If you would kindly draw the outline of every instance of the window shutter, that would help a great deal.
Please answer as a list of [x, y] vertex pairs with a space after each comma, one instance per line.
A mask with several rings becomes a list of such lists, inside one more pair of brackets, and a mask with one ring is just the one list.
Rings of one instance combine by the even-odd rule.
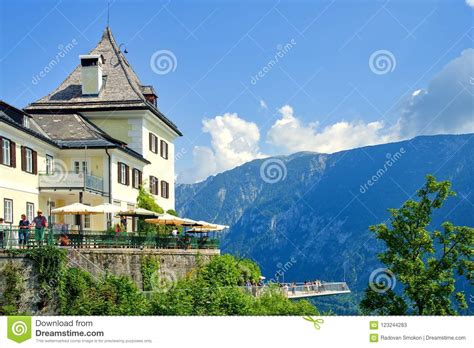
[[132, 187], [135, 188], [137, 183], [136, 182], [135, 177], [136, 169], [133, 169], [132, 172]]
[[10, 158], [11, 167], [16, 168], [16, 143], [12, 141], [10, 143], [10, 150], [11, 160]]
[[149, 134], [149, 150], [152, 151], [152, 145], [153, 139], [151, 131]]
[[24, 146], [21, 146], [21, 169], [22, 171], [26, 171], [26, 151]]
[[120, 162], [119, 161], [117, 166], [118, 170], [118, 183], [121, 183], [122, 181], [121, 173], [121, 169], [122, 163]]
[[37, 165], [37, 152], [32, 150], [32, 158], [33, 170], [33, 174], [38, 174]]
[[155, 136], [154, 138], [155, 142], [155, 153], [158, 153], [158, 137]]
[[142, 186], [142, 173], [140, 170], [138, 173], [138, 178], [139, 180], [138, 185], [139, 187]]
[[4, 138], [0, 137], [0, 164], [3, 164], [3, 139]]
[[162, 140], [161, 139], [160, 146], [160, 154], [164, 159], [168, 159], [168, 143], [166, 141]]
[[154, 194], [153, 193], [153, 176], [150, 176], [149, 179], [149, 186], [150, 184], [149, 189], [150, 193]]
[[129, 185], [130, 173], [129, 166], [125, 165], [126, 177], [125, 179], [127, 187]]

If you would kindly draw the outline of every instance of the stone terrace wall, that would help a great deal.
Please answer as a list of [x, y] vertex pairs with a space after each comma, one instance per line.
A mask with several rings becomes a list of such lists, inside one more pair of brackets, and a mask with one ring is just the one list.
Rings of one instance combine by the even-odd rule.
[[149, 249], [139, 250], [141, 249], [70, 249], [68, 253], [69, 262], [70, 266], [83, 268], [95, 276], [101, 276], [107, 272], [116, 275], [126, 275], [131, 277], [140, 289], [142, 288], [141, 259], [145, 256], [150, 256], [159, 261], [160, 265], [159, 273], [160, 277], [170, 281], [175, 281], [190, 273], [196, 267], [197, 259], [200, 258], [203, 262], [207, 262], [212, 257], [220, 254], [220, 250], [199, 250]]
[[[159, 274], [160, 278], [170, 281], [176, 281], [193, 271], [199, 258], [204, 262], [209, 261], [212, 257], [220, 254], [220, 250], [175, 250], [171, 249], [161, 250], [146, 249], [142, 250], [138, 249], [68, 249], [68, 256], [69, 266], [83, 268], [98, 278], [107, 272], [116, 275], [125, 275], [131, 277], [140, 289], [142, 289], [141, 260], [143, 256], [150, 256], [157, 259], [160, 264]], [[40, 311], [38, 307], [39, 287], [33, 267], [33, 261], [22, 256], [12, 256], [7, 253], [0, 251], [0, 298], [5, 291], [6, 283], [3, 271], [8, 263], [12, 263], [19, 272], [23, 280], [23, 286], [25, 290], [22, 294], [20, 311], [35, 315], [54, 315], [54, 308], [46, 308]]]

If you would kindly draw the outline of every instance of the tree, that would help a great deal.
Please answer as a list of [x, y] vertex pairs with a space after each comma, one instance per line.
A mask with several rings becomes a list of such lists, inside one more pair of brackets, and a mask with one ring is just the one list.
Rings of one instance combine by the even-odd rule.
[[248, 281], [257, 281], [261, 274], [258, 265], [247, 259], [238, 259], [230, 255], [214, 256], [208, 263], [201, 264], [193, 274], [175, 283], [168, 292], [155, 293], [151, 300], [151, 314], [156, 315], [311, 315], [318, 314], [316, 308], [307, 301], [293, 301], [288, 299], [276, 285], [258, 297], [253, 297], [243, 285]]
[[[161, 214], [165, 211], [156, 203], [156, 202], [152, 194], [145, 190], [144, 185], [140, 186], [137, 198], [137, 207], [145, 209]], [[157, 228], [153, 225], [146, 223], [143, 218], [138, 218], [138, 231], [149, 233], [150, 232], [156, 232]]]
[[472, 258], [473, 253], [474, 227], [456, 226], [449, 222], [444, 222], [442, 231], [428, 231], [433, 211], [442, 207], [447, 198], [456, 195], [451, 189], [451, 183], [447, 181], [438, 182], [433, 176], [428, 175], [425, 185], [417, 191], [418, 201], [408, 200], [398, 209], [390, 209], [390, 227], [384, 224], [370, 226], [370, 230], [375, 234], [377, 238], [385, 242], [387, 249], [377, 256], [403, 286], [403, 291], [401, 295], [397, 295], [389, 289], [385, 292], [376, 290], [381, 286], [373, 283], [365, 290], [365, 296], [360, 305], [363, 314], [376, 314], [399, 315], [407, 314], [430, 315], [455, 315], [460, 310], [468, 308], [463, 291], [456, 291], [455, 284], [455, 276], [463, 276], [472, 281], [474, 268]]
[[157, 213], [162, 214], [164, 211], [156, 202], [152, 194], [145, 190], [144, 186], [140, 186], [139, 191], [137, 198], [137, 206], [140, 208], [146, 209]]

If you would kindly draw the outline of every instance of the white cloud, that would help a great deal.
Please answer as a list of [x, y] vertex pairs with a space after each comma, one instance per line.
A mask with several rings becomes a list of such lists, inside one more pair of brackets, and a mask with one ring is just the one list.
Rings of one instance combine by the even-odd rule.
[[474, 0], [466, 0], [466, 4], [471, 7], [474, 8]]
[[183, 172], [179, 178], [179, 182], [198, 182], [210, 175], [230, 169], [257, 158], [266, 157], [259, 151], [260, 132], [258, 127], [255, 123], [246, 121], [235, 114], [226, 113], [222, 116], [217, 116], [211, 119], [205, 119], [202, 121], [203, 125], [202, 131], [211, 135], [211, 147], [195, 147], [193, 151], [193, 169]]
[[391, 136], [383, 133], [384, 126], [382, 122], [372, 122], [368, 123], [360, 122], [348, 122], [344, 121], [338, 122], [326, 127], [319, 131], [316, 123], [305, 125], [294, 115], [293, 107], [286, 105], [279, 109], [281, 118], [274, 123], [267, 135], [267, 141], [287, 153], [291, 153], [301, 151], [312, 151], [324, 153], [331, 153], [342, 150], [368, 145], [383, 143], [391, 140]]
[[474, 101], [473, 97], [474, 89], [473, 81], [474, 73], [474, 49], [467, 49], [462, 52], [460, 56], [449, 62], [429, 83], [426, 89], [419, 90], [412, 94], [402, 105], [400, 109], [400, 117], [398, 124], [401, 138], [409, 138], [414, 136], [447, 133], [454, 134], [474, 132]]
[[[342, 150], [406, 139], [419, 135], [447, 133], [465, 133], [474, 132], [474, 62], [474, 49], [466, 49], [461, 55], [450, 62], [431, 80], [426, 88], [413, 91], [407, 99], [401, 103], [395, 127], [388, 127], [381, 121], [368, 122], [358, 121], [352, 122], [340, 121], [320, 129], [320, 125], [316, 122], [306, 124], [294, 115], [294, 110], [289, 104], [278, 109], [281, 117], [273, 124], [266, 137], [266, 142], [277, 148], [275, 152], [288, 154], [300, 151], [312, 151], [324, 153], [331, 153]], [[255, 123], [243, 120], [236, 114], [227, 113], [222, 116], [203, 120], [203, 131], [211, 135], [211, 147], [199, 146], [193, 150], [193, 167], [179, 174], [178, 181], [187, 183], [200, 181], [211, 175], [230, 169], [257, 158], [266, 157], [259, 151], [260, 131]], [[263, 108], [268, 107], [262, 99], [259, 104]]]
[[264, 100], [260, 100], [260, 108], [266, 110], [268, 110], [268, 107], [265, 101]]
[[214, 153], [209, 147], [203, 146], [195, 146], [192, 153], [193, 157], [193, 162], [192, 167], [179, 173], [177, 181], [181, 183], [194, 183], [202, 180], [218, 172], [218, 170], [215, 159]]

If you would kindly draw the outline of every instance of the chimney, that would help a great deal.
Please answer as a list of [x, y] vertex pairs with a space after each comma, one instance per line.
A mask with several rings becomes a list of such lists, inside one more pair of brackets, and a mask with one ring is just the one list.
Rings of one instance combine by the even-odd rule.
[[101, 89], [103, 80], [102, 75], [102, 69], [103, 59], [102, 55], [80, 55], [81, 65], [81, 75], [82, 95], [98, 95]]

